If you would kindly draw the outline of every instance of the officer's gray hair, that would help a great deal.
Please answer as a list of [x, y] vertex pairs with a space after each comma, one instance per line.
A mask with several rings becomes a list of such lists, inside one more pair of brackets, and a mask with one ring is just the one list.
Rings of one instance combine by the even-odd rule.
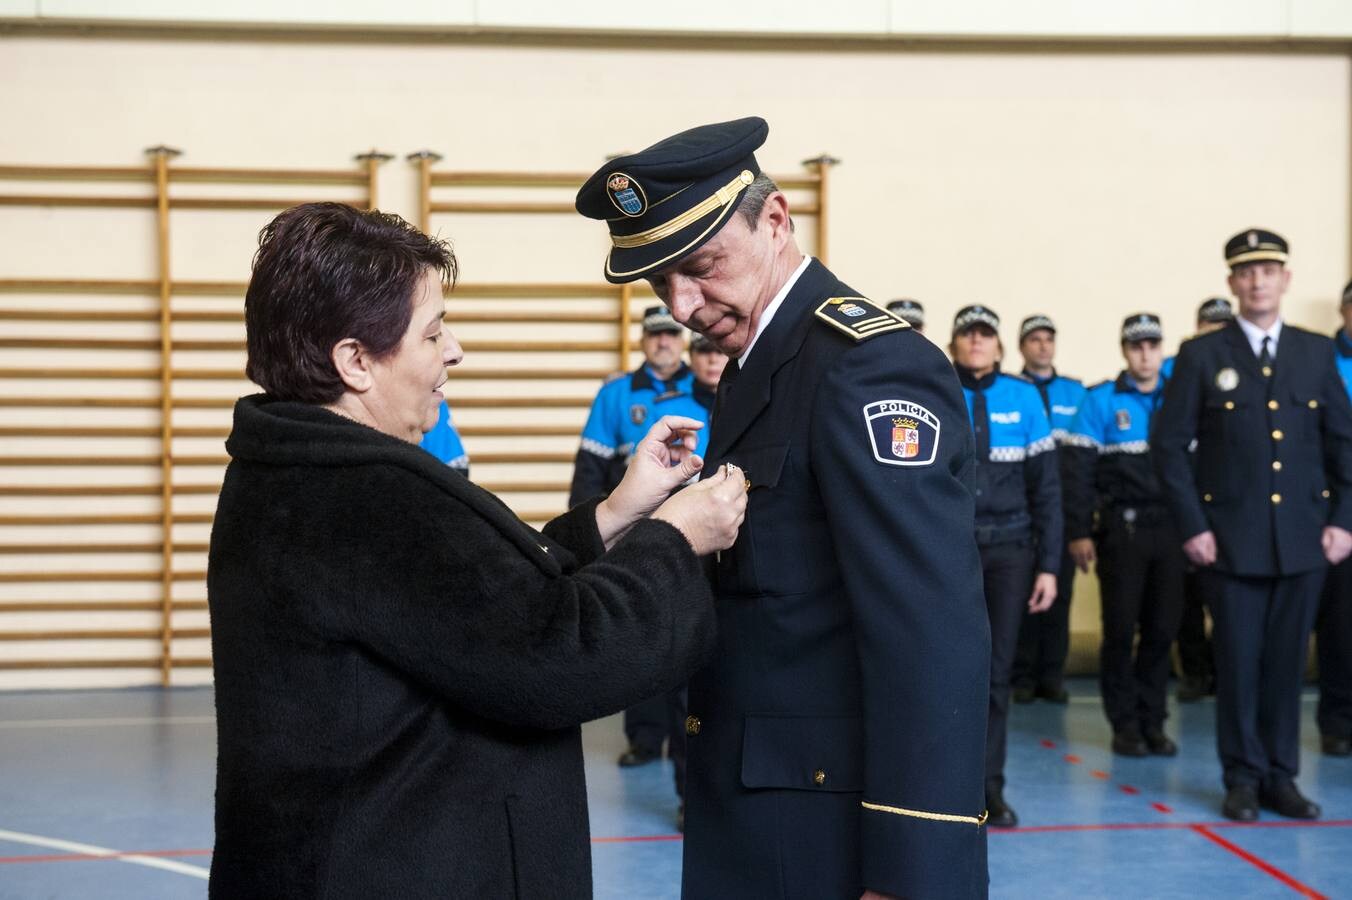
[[[749, 227], [753, 231], [757, 229], [759, 217], [768, 198], [780, 189], [774, 180], [764, 173], [760, 173], [746, 189], [737, 212], [744, 217]], [[790, 231], [795, 230], [794, 223], [790, 217]]]

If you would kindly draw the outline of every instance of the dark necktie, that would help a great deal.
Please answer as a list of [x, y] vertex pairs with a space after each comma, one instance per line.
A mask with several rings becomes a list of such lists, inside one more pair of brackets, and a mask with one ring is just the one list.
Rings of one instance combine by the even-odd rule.
[[722, 407], [726, 404], [731, 387], [740, 373], [740, 368], [738, 360], [730, 359], [724, 369], [718, 384], [711, 419], [711, 423], [716, 420]]
[[1270, 374], [1273, 361], [1273, 355], [1271, 351], [1271, 337], [1264, 335], [1262, 342], [1261, 351], [1259, 355], [1259, 361], [1265, 376]]
[[972, 389], [973, 405], [973, 431], [976, 447], [976, 460], [980, 463], [988, 462], [990, 458], [990, 437], [986, 398], [983, 391], [979, 389]]

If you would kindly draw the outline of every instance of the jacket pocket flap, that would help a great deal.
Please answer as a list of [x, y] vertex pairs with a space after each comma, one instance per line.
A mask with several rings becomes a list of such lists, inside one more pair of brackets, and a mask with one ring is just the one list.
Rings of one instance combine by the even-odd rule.
[[745, 721], [741, 780], [744, 787], [812, 790], [828, 792], [855, 792], [863, 790], [863, 740], [861, 719], [857, 716], [793, 716], [749, 715]]
[[778, 484], [789, 448], [788, 443], [780, 445], [735, 451], [729, 455], [729, 461], [743, 469], [752, 489], [763, 487], [773, 487]]

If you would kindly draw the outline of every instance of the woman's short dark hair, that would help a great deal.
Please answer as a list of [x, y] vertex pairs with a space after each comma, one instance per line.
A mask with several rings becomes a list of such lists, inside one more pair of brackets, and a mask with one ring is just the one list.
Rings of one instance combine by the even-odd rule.
[[245, 300], [247, 351], [246, 376], [279, 399], [319, 404], [334, 402], [345, 390], [331, 359], [332, 348], [343, 339], [354, 338], [377, 359], [396, 351], [411, 319], [415, 290], [429, 268], [440, 273], [443, 286], [453, 286], [459, 270], [449, 243], [428, 236], [397, 215], [357, 209], [341, 203], [310, 203], [285, 210], [262, 229]]

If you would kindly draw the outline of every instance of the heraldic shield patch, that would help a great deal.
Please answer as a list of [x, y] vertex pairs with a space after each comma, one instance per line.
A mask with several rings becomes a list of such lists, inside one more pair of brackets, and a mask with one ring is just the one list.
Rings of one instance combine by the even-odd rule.
[[903, 466], [920, 466], [932, 464], [936, 458], [940, 432], [940, 421], [926, 408], [907, 400], [880, 400], [866, 405], [863, 410], [873, 453], [877, 461], [884, 464]]

